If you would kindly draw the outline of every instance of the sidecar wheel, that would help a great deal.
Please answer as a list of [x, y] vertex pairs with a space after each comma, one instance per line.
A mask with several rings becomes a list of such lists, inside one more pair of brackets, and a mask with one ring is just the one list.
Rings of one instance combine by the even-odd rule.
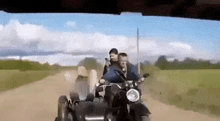
[[58, 118], [57, 116], [58, 121], [67, 121], [68, 115], [69, 114], [68, 107], [68, 100], [66, 96], [62, 95], [63, 96], [60, 96], [58, 103]]

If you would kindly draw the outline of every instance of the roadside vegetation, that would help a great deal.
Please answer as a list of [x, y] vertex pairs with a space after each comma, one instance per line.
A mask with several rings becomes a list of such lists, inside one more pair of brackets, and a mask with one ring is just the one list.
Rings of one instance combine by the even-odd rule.
[[79, 62], [78, 66], [83, 66], [89, 71], [93, 69], [98, 70], [102, 70], [103, 69], [103, 65], [99, 63], [98, 63], [96, 59], [91, 57], [88, 57], [84, 59]]
[[77, 70], [77, 67], [65, 67], [58, 65], [60, 64], [49, 65], [48, 63], [42, 64], [41, 64], [37, 62], [26, 61], [18, 60], [0, 60], [0, 92], [1, 92], [19, 87], [23, 85], [31, 83], [37, 81], [41, 80], [46, 77], [51, 76], [61, 71], [71, 69]]
[[44, 70], [38, 71], [27, 71], [11, 70], [1, 70], [0, 73], [1, 78], [0, 79], [0, 92], [1, 92], [12, 89], [19, 87], [23, 85], [31, 83], [36, 81], [41, 80], [44, 78], [48, 77], [48, 76], [56, 74], [56, 71], [46, 71], [48, 70], [42, 71]]
[[[186, 58], [184, 61], [180, 62], [177, 60], [170, 62], [167, 61], [165, 56], [161, 56], [154, 65], [146, 61], [141, 64], [141, 73], [149, 73], [150, 75], [146, 82], [147, 89], [152, 96], [157, 99], [167, 104], [174, 105], [178, 107], [182, 108], [186, 110], [191, 110], [207, 114], [212, 114], [218, 116], [220, 116], [220, 77], [220, 63], [212, 64], [208, 61], [191, 59], [192, 58]], [[63, 67], [58, 64], [50, 65], [48, 63], [42, 64], [35, 62], [16, 60], [0, 60], [0, 92], [16, 88], [20, 86], [34, 82], [55, 74], [61, 71], [66, 70], [77, 70], [79, 66], [84, 66], [89, 73], [91, 69], [97, 70], [99, 80], [102, 75], [103, 66], [99, 63], [93, 58], [85, 58], [76, 66]]]
[[[196, 60], [191, 58], [187, 58], [183, 61], [179, 61], [175, 59], [175, 60], [171, 62], [167, 61], [165, 56], [160, 56], [155, 64], [151, 64], [147, 61], [140, 64], [141, 74], [148, 73], [151, 75], [147, 79], [146, 84], [148, 92], [152, 95], [152, 97], [157, 99], [164, 103], [171, 105], [174, 105], [180, 108], [187, 110], [191, 110], [209, 115], [220, 116], [220, 63], [212, 64], [206, 60]], [[80, 62], [78, 66], [83, 66], [87, 69], [89, 74], [91, 69], [95, 69], [98, 73], [99, 80], [102, 74], [103, 65], [97, 63], [96, 59], [92, 58], [86, 58]]]
[[178, 62], [178, 60], [174, 60], [173, 62], [168, 62], [164, 56], [161, 56], [155, 64], [156, 65], [152, 65], [144, 66], [141, 70], [143, 74], [147, 72], [152, 75], [147, 79], [146, 83], [147, 89], [152, 96], [157, 99], [167, 104], [174, 105], [180, 108], [187, 110], [191, 110], [202, 113], [210, 115], [220, 116], [220, 67], [220, 63], [212, 64], [208, 61], [198, 60], [187, 58], [183, 62]]

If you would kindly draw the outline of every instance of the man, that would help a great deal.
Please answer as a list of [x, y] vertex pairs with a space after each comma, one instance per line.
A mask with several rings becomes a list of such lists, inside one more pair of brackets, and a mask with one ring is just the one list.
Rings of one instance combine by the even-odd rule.
[[109, 72], [105, 74], [102, 78], [102, 79], [106, 79], [104, 80], [100, 80], [101, 83], [104, 83], [104, 81], [107, 80], [110, 82], [116, 82], [116, 84], [119, 80], [120, 82], [120, 77], [117, 77], [119, 76], [115, 73], [115, 69], [116, 70], [122, 73], [120, 74], [124, 74], [125, 77], [130, 80], [139, 80], [140, 76], [138, 73], [137, 67], [132, 64], [128, 61], [128, 55], [125, 53], [120, 53], [118, 56], [118, 64], [116, 65], [112, 65], [110, 68]]
[[[103, 82], [104, 80], [102, 79], [106, 78], [105, 77], [104, 78], [105, 74], [109, 72], [110, 68], [110, 67], [115, 66], [115, 67], [119, 67], [118, 58], [118, 50], [116, 48], [112, 48], [109, 52], [110, 60], [110, 64], [107, 62], [108, 63], [104, 66], [103, 75], [100, 81], [98, 82], [101, 83], [105, 83]], [[109, 100], [109, 96], [112, 94], [109, 93], [105, 95], [104, 98], [107, 102]], [[98, 92], [95, 92], [95, 96], [98, 97], [100, 96]], [[105, 92], [109, 92], [110, 90], [109, 86], [108, 88], [106, 88]]]
[[138, 73], [137, 67], [132, 64], [128, 61], [128, 55], [125, 53], [121, 53], [118, 55], [118, 59], [121, 70], [123, 71], [126, 78], [132, 80], [138, 80], [140, 77]]
[[[139, 75], [137, 67], [132, 64], [128, 61], [128, 55], [125, 53], [121, 53], [118, 55], [118, 59], [121, 70], [123, 71], [125, 76], [128, 80], [132, 80], [137, 81], [140, 79], [140, 75]], [[141, 95], [141, 90], [138, 89], [140, 92]]]
[[[138, 73], [137, 67], [132, 64], [128, 61], [128, 55], [125, 53], [119, 53], [118, 55], [119, 67], [122, 71], [124, 75], [127, 78], [125, 79], [137, 81], [140, 79], [140, 75]], [[120, 92], [119, 94], [114, 95], [111, 99], [112, 107], [116, 107], [118, 106], [125, 107], [123, 108], [121, 108], [120, 113], [117, 115], [120, 115], [118, 120], [122, 120], [121, 121], [125, 119], [126, 120], [130, 118], [125, 116], [127, 116], [127, 112], [128, 111], [124, 110], [127, 105], [124, 105], [124, 101], [126, 100], [126, 94], [124, 92]], [[138, 89], [140, 92], [141, 94], [141, 91], [142, 90]], [[115, 115], [115, 113], [112, 114]], [[120, 98], [121, 96], [121, 100]]]
[[110, 64], [106, 64], [103, 71], [103, 75], [104, 75], [109, 71], [109, 67], [113, 66], [114, 65], [118, 66], [119, 65], [118, 60], [118, 50], [116, 48], [112, 48], [109, 52], [110, 58]]
[[[100, 83], [105, 83], [105, 81], [106, 80], [107, 80], [110, 82], [116, 82], [120, 80], [120, 79], [116, 73], [113, 71], [116, 70], [121, 71], [123, 73], [124, 71], [124, 74], [127, 79], [134, 80], [138, 80], [140, 77], [138, 73], [138, 70], [137, 69], [133, 64], [129, 63], [128, 59], [128, 55], [125, 53], [121, 53], [119, 54], [118, 55], [118, 59], [119, 63], [118, 67], [116, 66], [111, 66], [110, 68], [111, 70], [103, 76], [103, 77], [105, 80], [101, 80], [100, 79]], [[110, 103], [112, 99], [110, 100], [109, 100], [112, 95], [110, 91], [110, 88], [106, 88], [106, 91], [104, 92], [108, 92], [105, 95], [105, 99]]]

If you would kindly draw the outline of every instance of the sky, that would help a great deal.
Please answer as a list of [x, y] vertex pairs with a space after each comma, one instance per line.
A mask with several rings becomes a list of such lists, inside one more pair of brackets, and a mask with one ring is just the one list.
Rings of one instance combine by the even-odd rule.
[[157, 60], [160, 55], [165, 55], [169, 57], [168, 60], [177, 59], [182, 60], [186, 57], [192, 57], [196, 59], [216, 60], [220, 60], [220, 22], [217, 21], [171, 17], [147, 16], [141, 16], [141, 14], [137, 14], [127, 13], [119, 15], [95, 14], [69, 13], [31, 13], [15, 14], [3, 12], [0, 12], [0, 59], [11, 59], [13, 58], [18, 59], [20, 58], [24, 60], [38, 61], [42, 63], [47, 62], [50, 64], [58, 63], [65, 66], [73, 65], [77, 65], [82, 58], [89, 57], [93, 57], [98, 59], [99, 61], [104, 62], [104, 58], [108, 57], [108, 53], [111, 48], [116, 48], [121, 52], [125, 52], [129, 54], [129, 58], [132, 63], [137, 63], [137, 27], [139, 30], [140, 58], [141, 61], [147, 60], [153, 62]]

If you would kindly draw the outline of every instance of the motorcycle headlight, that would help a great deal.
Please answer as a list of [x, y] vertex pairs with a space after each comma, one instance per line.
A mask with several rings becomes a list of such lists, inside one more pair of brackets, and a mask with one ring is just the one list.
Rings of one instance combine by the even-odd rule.
[[140, 96], [139, 92], [135, 89], [130, 89], [126, 94], [128, 100], [132, 102], [135, 102], [139, 100]]

